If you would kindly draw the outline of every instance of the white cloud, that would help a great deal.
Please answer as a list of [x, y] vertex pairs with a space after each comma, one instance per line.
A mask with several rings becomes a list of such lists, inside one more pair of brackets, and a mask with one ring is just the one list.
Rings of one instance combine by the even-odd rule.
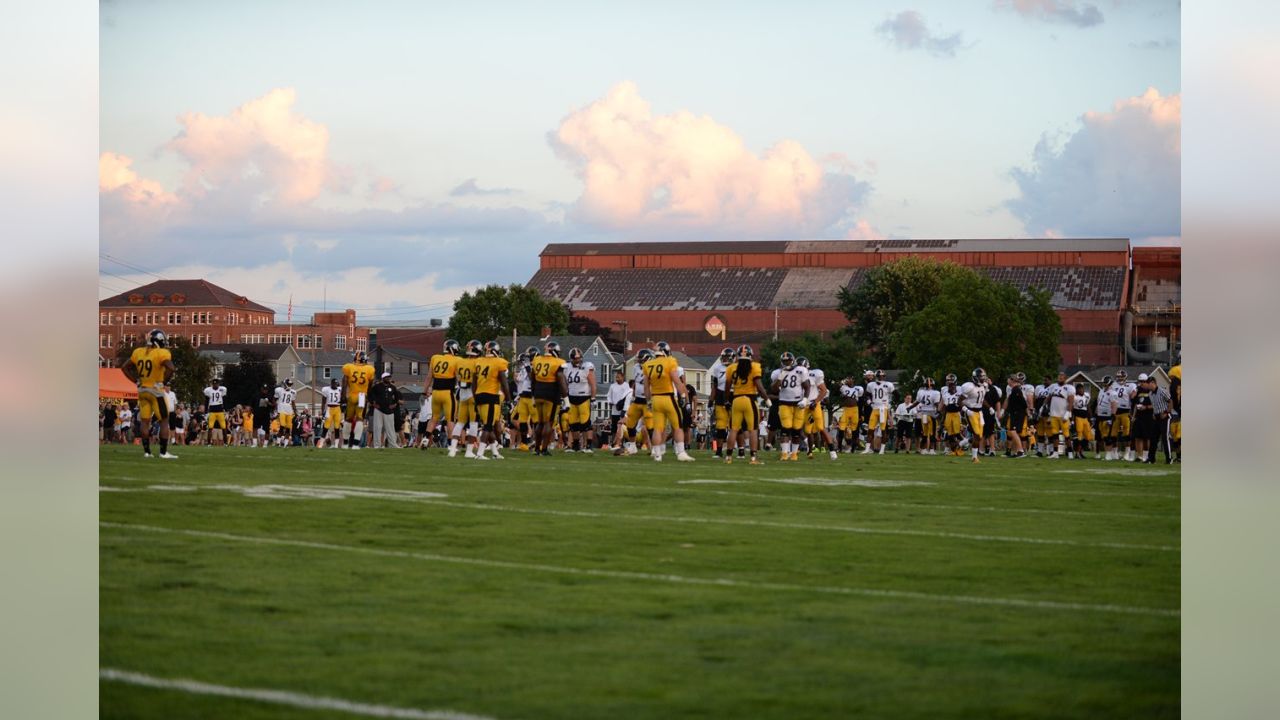
[[901, 12], [878, 25], [875, 31], [900, 50], [923, 50], [937, 57], [953, 57], [963, 44], [962, 33], [957, 32], [950, 35], [935, 34], [930, 31], [924, 18], [919, 12], [911, 10]]
[[1021, 193], [1004, 204], [1034, 234], [1053, 232], [1065, 235], [1146, 237], [1180, 235], [1181, 141], [1181, 95], [1162, 96], [1152, 87], [1143, 94], [1117, 101], [1110, 112], [1088, 112], [1081, 116], [1081, 127], [1058, 147], [1045, 136], [1035, 146], [1032, 168], [1013, 168], [1012, 175]]
[[782, 140], [758, 155], [749, 150], [736, 132], [711, 118], [684, 111], [655, 116], [633, 82], [618, 83], [602, 98], [569, 114], [548, 138], [555, 152], [575, 169], [584, 184], [583, 193], [569, 212], [569, 218], [589, 225], [618, 230], [669, 234], [693, 231], [703, 234], [725, 233], [743, 237], [801, 236], [822, 233], [854, 210], [871, 188], [848, 174], [829, 173], [796, 141]]
[[995, 5], [996, 9], [1013, 11], [1025, 18], [1054, 23], [1067, 24], [1079, 27], [1090, 27], [1102, 24], [1105, 18], [1096, 5], [1089, 3], [1081, 4], [1078, 8], [1075, 0], [996, 0]]

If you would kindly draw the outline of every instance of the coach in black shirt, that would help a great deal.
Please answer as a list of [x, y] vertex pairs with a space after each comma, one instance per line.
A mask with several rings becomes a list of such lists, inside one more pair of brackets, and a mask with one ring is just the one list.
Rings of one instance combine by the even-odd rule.
[[373, 447], [378, 448], [385, 447], [398, 448], [396, 415], [401, 403], [401, 393], [391, 380], [391, 373], [383, 373], [380, 380], [372, 386], [369, 396], [373, 404], [372, 441]]

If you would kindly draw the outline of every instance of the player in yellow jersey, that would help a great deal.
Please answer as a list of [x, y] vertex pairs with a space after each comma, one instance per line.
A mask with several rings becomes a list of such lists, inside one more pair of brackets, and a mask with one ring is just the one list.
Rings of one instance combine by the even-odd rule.
[[442, 352], [432, 356], [430, 362], [429, 375], [425, 390], [430, 395], [431, 417], [427, 431], [429, 437], [434, 435], [435, 430], [441, 422], [445, 423], [446, 435], [452, 437], [456, 414], [454, 399], [458, 364], [461, 347], [456, 340], [448, 339], [444, 343]]
[[144, 458], [152, 457], [150, 449], [150, 424], [153, 418], [160, 424], [160, 457], [164, 459], [177, 459], [176, 455], [168, 453], [169, 431], [168, 417], [170, 410], [165, 395], [167, 382], [171, 379], [175, 370], [171, 354], [167, 347], [167, 338], [164, 332], [158, 329], [149, 331], [147, 345], [137, 348], [132, 352], [129, 363], [122, 368], [125, 374], [138, 385], [138, 414], [140, 421], [140, 435], [144, 449]]
[[1168, 429], [1168, 447], [1173, 456], [1173, 462], [1180, 463], [1181, 423], [1182, 375], [1180, 362], [1169, 369], [1170, 384], [1168, 390], [1170, 397], [1170, 409]]
[[478, 420], [481, 425], [480, 444], [475, 456], [478, 460], [486, 460], [485, 451], [491, 449], [494, 459], [504, 459], [499, 451], [498, 434], [498, 425], [501, 420], [502, 395], [507, 389], [509, 362], [502, 357], [500, 344], [493, 340], [486, 342], [483, 348], [483, 356], [474, 361], [475, 404]]
[[469, 340], [466, 346], [464, 356], [455, 360], [456, 400], [455, 421], [450, 432], [451, 436], [448, 457], [456, 457], [459, 438], [463, 440], [466, 447], [465, 457], [473, 459], [475, 455], [473, 444], [477, 442], [478, 434], [474, 384], [474, 363], [483, 353], [483, 344], [478, 340]]
[[[759, 446], [759, 409], [757, 404], [758, 398], [768, 395], [762, 380], [762, 368], [760, 363], [755, 361], [752, 349], [749, 345], [743, 344], [738, 349], [734, 365], [729, 369], [726, 384], [730, 388], [733, 398], [731, 408], [729, 433], [727, 443], [728, 447], [734, 447], [737, 442], [738, 432], [746, 433], [751, 455], [750, 464], [757, 465], [764, 464], [756, 458]], [[726, 463], [732, 463], [732, 454], [726, 454]]]
[[364, 434], [364, 421], [369, 405], [367, 398], [369, 387], [374, 382], [375, 369], [368, 361], [367, 353], [361, 350], [355, 352], [353, 362], [345, 364], [342, 369], [343, 373], [343, 396], [346, 400], [345, 421], [343, 425], [343, 438], [348, 441], [348, 447], [358, 449]]
[[554, 423], [561, 399], [567, 403], [568, 388], [563, 369], [565, 362], [560, 356], [561, 350], [558, 342], [550, 341], [545, 345], [543, 354], [535, 357], [532, 363], [532, 389], [534, 401], [533, 421], [537, 426], [534, 435], [534, 453], [550, 456], [549, 446], [552, 441]]
[[687, 391], [677, 360], [671, 354], [670, 345], [665, 341], [659, 341], [655, 347], [654, 357], [645, 362], [643, 366], [653, 420], [651, 450], [651, 455], [655, 461], [661, 461], [665, 452], [665, 434], [668, 424], [671, 429], [677, 460], [687, 462], [695, 460], [685, 450], [685, 440], [682, 428], [685, 423], [681, 409], [684, 405]]

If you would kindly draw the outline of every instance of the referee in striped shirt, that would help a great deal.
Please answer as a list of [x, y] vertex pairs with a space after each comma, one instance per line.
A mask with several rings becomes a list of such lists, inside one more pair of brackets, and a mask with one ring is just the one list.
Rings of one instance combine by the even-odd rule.
[[1154, 422], [1151, 436], [1148, 440], [1148, 454], [1146, 460], [1147, 464], [1154, 464], [1156, 460], [1157, 449], [1163, 444], [1167, 465], [1172, 462], [1169, 431], [1172, 400], [1168, 390], [1157, 386], [1154, 376], [1144, 375], [1139, 378], [1149, 384], [1148, 390], [1154, 413]]

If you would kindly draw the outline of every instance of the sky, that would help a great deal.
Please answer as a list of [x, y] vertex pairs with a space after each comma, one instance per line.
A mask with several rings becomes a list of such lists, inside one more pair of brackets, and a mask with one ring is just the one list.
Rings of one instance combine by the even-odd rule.
[[1180, 244], [1181, 127], [1180, 5], [1166, 0], [977, 0], [970, 2], [472, 2], [174, 2], [109, 0], [100, 4], [99, 297], [107, 297], [156, 278], [205, 278], [275, 308], [281, 322], [292, 297], [295, 321], [319, 309], [357, 308], [363, 325], [411, 324], [446, 315], [461, 292], [491, 283], [525, 283], [537, 269], [539, 251], [549, 242], [880, 238], [1129, 237], [1139, 243]]

